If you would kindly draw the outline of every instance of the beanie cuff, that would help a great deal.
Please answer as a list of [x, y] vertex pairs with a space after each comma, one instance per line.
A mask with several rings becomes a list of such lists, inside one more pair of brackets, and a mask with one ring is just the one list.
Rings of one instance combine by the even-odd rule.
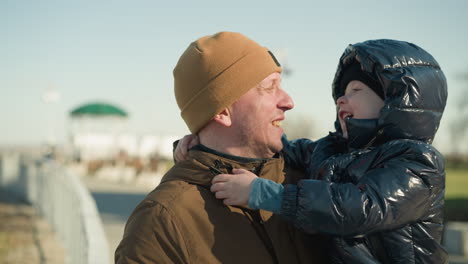
[[[270, 74], [276, 72], [281, 72], [282, 68], [278, 66], [267, 48], [261, 47], [258, 51], [250, 53], [241, 58], [219, 74], [212, 80], [185, 105], [181, 111], [181, 115], [192, 133], [196, 133], [208, 123], [211, 119], [225, 108], [231, 105], [252, 88], [258, 84]], [[200, 98], [206, 98], [201, 101]]]

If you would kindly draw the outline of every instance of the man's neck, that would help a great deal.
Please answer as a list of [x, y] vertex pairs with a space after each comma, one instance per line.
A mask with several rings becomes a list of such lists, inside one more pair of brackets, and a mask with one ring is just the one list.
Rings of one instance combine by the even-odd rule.
[[263, 153], [257, 150], [253, 146], [256, 144], [245, 144], [241, 139], [237, 139], [235, 135], [231, 136], [224, 133], [220, 133], [216, 135], [209, 133], [200, 133], [199, 135], [200, 143], [205, 146], [211, 149], [224, 153], [235, 156], [249, 158], [262, 159], [271, 158], [277, 153]]
[[198, 144], [191, 148], [193, 150], [198, 150], [217, 155], [218, 156], [228, 159], [236, 161], [245, 163], [250, 162], [261, 161], [268, 160], [268, 158], [253, 158], [242, 156], [235, 155], [224, 152], [219, 151], [208, 147], [202, 144]]

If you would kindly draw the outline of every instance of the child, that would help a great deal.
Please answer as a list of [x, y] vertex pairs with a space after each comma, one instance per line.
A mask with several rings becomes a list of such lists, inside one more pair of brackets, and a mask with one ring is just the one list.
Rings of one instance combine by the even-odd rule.
[[431, 144], [437, 130], [446, 103], [447, 93], [446, 79], [438, 64], [432, 56], [414, 44], [393, 40], [371, 40], [349, 46], [341, 57], [332, 87], [337, 109], [336, 132], [316, 142], [309, 141], [304, 139], [290, 142], [284, 139], [284, 154], [287, 166], [302, 168], [307, 176], [296, 185], [282, 185], [256, 177], [253, 173], [243, 170], [233, 170], [234, 175], [221, 174], [214, 178], [211, 190], [228, 205], [247, 205], [253, 209], [269, 210], [281, 215], [306, 232], [323, 232], [333, 235], [332, 257], [336, 263], [447, 263], [447, 254], [441, 245], [445, 183], [444, 158]]

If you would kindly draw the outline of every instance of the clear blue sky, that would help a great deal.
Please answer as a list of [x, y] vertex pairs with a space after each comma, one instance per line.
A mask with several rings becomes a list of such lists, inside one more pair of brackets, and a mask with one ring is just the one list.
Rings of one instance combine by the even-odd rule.
[[[309, 116], [314, 122], [315, 130], [319, 136], [331, 129], [335, 114], [330, 87], [339, 57], [348, 44], [374, 38], [392, 38], [414, 42], [429, 51], [441, 64], [449, 83], [449, 101], [437, 139], [442, 150], [448, 143], [448, 128], [450, 121], [456, 118], [455, 103], [468, 85], [457, 77], [468, 70], [468, 1], [402, 1], [266, 1], [120, 1], [12, 1], [0, 1], [0, 88], [2, 92], [0, 107], [0, 144], [39, 143], [44, 141], [52, 126], [60, 141], [64, 141], [68, 132], [68, 112], [80, 104], [96, 100], [111, 102], [121, 106], [131, 114], [128, 132], [139, 134], [149, 133], [182, 135], [189, 133], [180, 117], [173, 93], [172, 70], [179, 57], [190, 42], [202, 36], [225, 30], [240, 32], [275, 51], [285, 51], [287, 55], [284, 61], [293, 70], [293, 74], [283, 79], [283, 87], [293, 96], [296, 106], [289, 116], [298, 115]], [[40, 98], [47, 89], [56, 89], [61, 95], [61, 101], [48, 106]]]

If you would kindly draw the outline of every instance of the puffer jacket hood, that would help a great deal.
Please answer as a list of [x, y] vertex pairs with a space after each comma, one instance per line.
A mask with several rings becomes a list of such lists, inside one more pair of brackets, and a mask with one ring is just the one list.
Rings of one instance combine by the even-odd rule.
[[[386, 39], [372, 40], [350, 45], [346, 49], [340, 59], [332, 86], [334, 102], [344, 94], [345, 87], [340, 87], [340, 83], [344, 70], [349, 65], [355, 61], [359, 62], [363, 71], [376, 75], [383, 88], [385, 104], [380, 113], [379, 119], [367, 122], [354, 119], [347, 120], [349, 137], [352, 140], [352, 131], [357, 131], [362, 135], [363, 131], [371, 131], [371, 135], [365, 140], [364, 145], [372, 142], [381, 143], [396, 139], [411, 139], [431, 143], [438, 128], [447, 101], [447, 81], [437, 61], [426, 51], [414, 44], [402, 41]], [[341, 133], [338, 116], [335, 123], [336, 130]]]

